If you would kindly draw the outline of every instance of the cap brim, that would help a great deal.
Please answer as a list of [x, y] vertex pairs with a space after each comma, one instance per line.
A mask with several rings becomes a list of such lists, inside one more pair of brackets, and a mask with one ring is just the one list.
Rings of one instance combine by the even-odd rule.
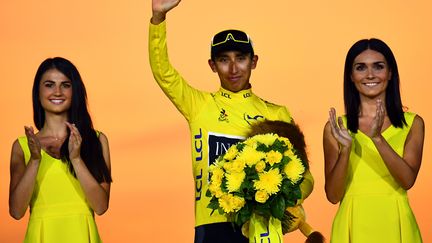
[[226, 42], [226, 43], [215, 46], [212, 47], [211, 52], [211, 56], [214, 57], [222, 53], [222, 52], [231, 51], [238, 51], [242, 53], [253, 53], [253, 49], [250, 43], [229, 42]]

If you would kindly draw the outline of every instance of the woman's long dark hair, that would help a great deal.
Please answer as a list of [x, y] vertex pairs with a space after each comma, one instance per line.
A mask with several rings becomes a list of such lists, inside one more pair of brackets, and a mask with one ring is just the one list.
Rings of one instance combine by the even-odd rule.
[[[81, 151], [81, 157], [90, 172], [98, 182], [112, 182], [111, 175], [103, 156], [102, 147], [96, 131], [94, 130], [92, 122], [87, 106], [87, 98], [85, 86], [77, 69], [70, 61], [61, 57], [56, 57], [47, 59], [41, 63], [36, 73], [32, 90], [33, 110], [34, 123], [38, 130], [41, 130], [45, 122], [45, 112], [41, 104], [39, 94], [40, 84], [43, 74], [49, 70], [55, 69], [59, 71], [69, 78], [72, 84], [72, 99], [70, 108], [68, 111], [68, 122], [76, 125], [82, 138]], [[70, 132], [68, 128], [68, 135], [62, 145], [60, 151], [60, 155], [63, 162], [67, 163], [71, 173], [76, 176], [70, 161], [68, 146]]]
[[345, 110], [347, 118], [347, 126], [350, 131], [356, 133], [359, 126], [359, 122], [358, 118], [360, 110], [360, 98], [359, 93], [352, 81], [351, 76], [353, 68], [353, 63], [355, 58], [364, 51], [369, 49], [381, 53], [385, 58], [391, 72], [391, 78], [388, 82], [385, 101], [386, 111], [393, 126], [398, 127], [402, 127], [406, 124], [400, 92], [399, 77], [398, 69], [396, 60], [391, 50], [386, 43], [378, 39], [372, 38], [370, 39], [363, 39], [356, 42], [349, 50], [346, 57], [344, 71], [344, 98]]

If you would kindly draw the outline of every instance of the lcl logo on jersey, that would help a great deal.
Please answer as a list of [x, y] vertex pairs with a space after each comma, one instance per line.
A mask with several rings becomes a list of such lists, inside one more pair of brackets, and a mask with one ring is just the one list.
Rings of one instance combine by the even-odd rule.
[[250, 125], [251, 125], [257, 121], [264, 120], [265, 118], [264, 116], [260, 115], [258, 115], [252, 116], [245, 113], [244, 114], [244, 120]]

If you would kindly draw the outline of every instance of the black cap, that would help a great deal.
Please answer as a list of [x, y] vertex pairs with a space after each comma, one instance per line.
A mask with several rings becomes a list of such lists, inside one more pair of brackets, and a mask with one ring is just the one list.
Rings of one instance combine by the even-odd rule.
[[213, 37], [211, 44], [211, 59], [213, 59], [222, 52], [227, 51], [231, 51], [235, 50], [244, 53], [251, 53], [251, 55], [254, 55], [254, 52], [251, 39], [245, 32], [238, 30], [231, 29], [229, 30], [225, 30], [218, 33]]

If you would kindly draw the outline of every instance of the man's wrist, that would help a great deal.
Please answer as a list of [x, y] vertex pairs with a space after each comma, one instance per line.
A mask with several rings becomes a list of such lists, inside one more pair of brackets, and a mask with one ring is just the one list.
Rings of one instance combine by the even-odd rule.
[[166, 13], [162, 13], [158, 12], [160, 13], [153, 13], [152, 17], [150, 21], [152, 24], [157, 25], [163, 22], [164, 20], [165, 22], [166, 17]]

